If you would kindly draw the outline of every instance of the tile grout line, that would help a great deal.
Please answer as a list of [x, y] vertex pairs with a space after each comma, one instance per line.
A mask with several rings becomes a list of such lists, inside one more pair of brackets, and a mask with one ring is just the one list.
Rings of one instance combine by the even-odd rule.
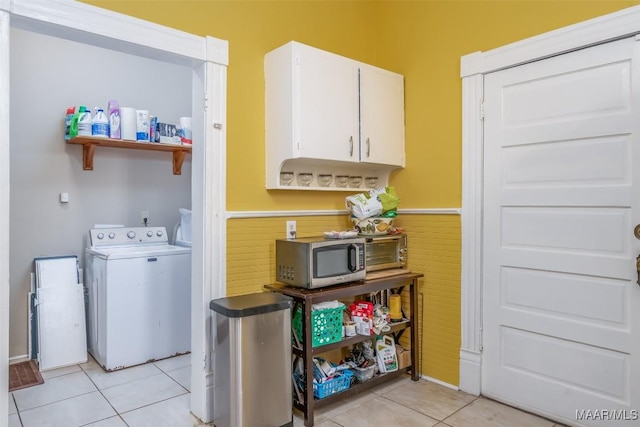
[[[128, 411], [120, 412], [112, 405], [108, 398], [104, 395], [102, 391], [87, 373], [87, 371], [80, 366], [82, 372], [86, 373], [85, 374], [94, 385], [98, 391], [109, 405], [114, 411], [119, 419], [121, 419], [126, 426], [130, 427], [128, 423], [124, 419], [122, 415], [133, 411], [153, 405], [153, 404], [163, 402], [176, 397], [181, 396], [185, 394], [190, 394], [190, 391], [188, 390], [169, 375], [164, 370], [155, 364], [156, 363], [151, 362], [152, 365], [158, 369], [160, 373], [150, 376], [164, 375], [177, 384], [187, 392], [183, 393], [176, 396], [171, 397], [136, 408], [132, 409]], [[103, 389], [107, 389], [111, 387], [106, 387]], [[176, 369], [182, 369], [182, 367]], [[131, 381], [128, 382], [137, 381], [135, 380]], [[108, 417], [107, 419], [112, 417]]]
[[[450, 425], [445, 423], [444, 421], [449, 418], [461, 410], [472, 404], [474, 402], [482, 396], [475, 396], [473, 400], [465, 404], [445, 417], [441, 420], [432, 415], [426, 414], [416, 410], [402, 403], [393, 400], [381, 394], [376, 393], [377, 395], [386, 399], [392, 402], [400, 405], [412, 411], [417, 412], [428, 417], [438, 421], [438, 423], [444, 423], [448, 426]], [[395, 388], [391, 389], [392, 390], [396, 389]]]
[[410, 411], [420, 415], [425, 416], [432, 419], [436, 421], [435, 425], [439, 423], [444, 421], [440, 420], [433, 416], [424, 413], [414, 409], [402, 403], [398, 402], [386, 397], [387, 396], [377, 394], [377, 396], [386, 400], [392, 403], [403, 407]]
[[462, 410], [463, 409], [469, 406], [480, 398], [482, 396], [475, 396], [475, 398], [471, 401], [461, 407], [450, 414], [442, 420], [440, 421], [444, 422], [449, 418], [451, 417]]
[[[24, 423], [22, 420], [22, 416], [21, 412], [24, 412], [60, 402], [93, 393], [97, 391], [116, 414], [103, 419], [95, 420], [88, 424], [84, 424], [80, 427], [115, 417], [117, 417], [128, 427], [130, 426], [121, 415], [153, 405], [154, 404], [164, 402], [180, 396], [189, 395], [190, 391], [171, 376], [169, 373], [187, 367], [183, 366], [173, 369], [165, 371], [154, 363], [153, 366], [157, 368], [159, 373], [150, 376], [156, 376], [163, 375], [179, 386], [184, 392], [177, 395], [173, 396], [132, 409], [128, 411], [120, 412], [116, 409], [93, 379], [88, 375], [88, 371], [98, 368], [94, 367], [85, 369], [81, 364], [77, 364], [79, 370], [52, 377], [48, 379], [62, 378], [72, 374], [83, 373], [85, 376], [95, 388], [95, 390], [51, 402], [21, 411], [18, 407], [14, 393], [11, 393], [11, 399], [13, 400], [19, 420], [21, 426], [24, 427]], [[106, 390], [111, 387], [105, 387]]]
[[[93, 383], [97, 390], [102, 396], [109, 405], [114, 411], [119, 419], [121, 419], [126, 426], [129, 427], [129, 425], [124, 419], [121, 415], [140, 409], [150, 406], [157, 403], [163, 402], [176, 397], [181, 396], [185, 394], [190, 394], [190, 391], [188, 390], [174, 379], [158, 366], [152, 362], [153, 366], [154, 366], [161, 372], [152, 376], [163, 375], [167, 377], [177, 384], [187, 392], [181, 394], [164, 399], [135, 408], [128, 411], [120, 412], [114, 407], [106, 396], [102, 392], [102, 391], [81, 366], [81, 369], [89, 379]], [[106, 387], [103, 389], [107, 389], [111, 387], [107, 387]], [[94, 422], [102, 421], [103, 420], [98, 420]], [[123, 384], [117, 385], [112, 387], [115, 387]], [[128, 381], [131, 382], [138, 380]], [[182, 369], [182, 367], [177, 369]], [[113, 417], [108, 417], [108, 419]]]
[[[26, 412], [43, 407], [49, 405], [65, 401], [66, 400], [85, 395], [94, 392], [90, 391], [88, 392], [79, 394], [67, 397], [63, 399], [51, 401], [41, 405], [26, 409], [22, 411], [18, 408], [17, 402], [14, 395], [14, 402], [16, 405], [16, 410], [19, 415], [21, 411], [22, 412]], [[75, 374], [79, 372], [85, 372], [80, 371], [73, 372], [55, 377], [49, 379], [54, 379], [61, 378], [68, 375]], [[40, 384], [33, 387], [38, 387], [44, 384]], [[27, 389], [22, 389], [25, 390]], [[16, 390], [19, 391], [21, 390]], [[16, 392], [11, 392], [14, 393]]]
[[[154, 402], [123, 412], [119, 412], [111, 403], [108, 399], [91, 379], [89, 376], [89, 378], [96, 387], [97, 389], [118, 416], [122, 419], [121, 415], [143, 408], [153, 405], [153, 404], [163, 402], [176, 397], [185, 395], [186, 394], [190, 394], [190, 391], [189, 391], [167, 374], [159, 368], [160, 372], [161, 373], [153, 375], [149, 377], [141, 378], [142, 379], [150, 378], [150, 377], [163, 375], [163, 376], [167, 377], [180, 386], [186, 392]], [[119, 385], [103, 388], [106, 389], [123, 385], [128, 383], [119, 384]], [[136, 379], [138, 380], [129, 381], [129, 383], [140, 380], [141, 379]], [[124, 423], [128, 426], [126, 422]]]
[[[189, 390], [175, 379], [170, 375], [167, 373], [163, 373], [178, 385], [183, 388], [186, 392], [190, 394], [191, 393], [190, 390]], [[183, 368], [178, 368], [181, 369]]]
[[19, 422], [21, 427], [24, 427], [24, 423], [23, 423], [21, 415], [19, 410], [17, 406], [17, 403], [15, 399], [14, 393], [11, 393], [11, 398], [13, 401], [14, 405], [16, 409], [16, 414], [18, 417]]
[[186, 394], [191, 394], [188, 392], [181, 394], [164, 399], [151, 403], [120, 413], [116, 411], [117, 414], [120, 415], [126, 414], [137, 410], [151, 406], [158, 403], [165, 402], [172, 399], [182, 396]]
[[[129, 427], [128, 423], [122, 418], [120, 414], [102, 392], [102, 391], [87, 373], [82, 367], [80, 367], [82, 371], [96, 388], [96, 389], [104, 399], [107, 403], [113, 410], [117, 416], [117, 417], [121, 419], [126, 426]], [[94, 422], [105, 420], [112, 417], [109, 417], [104, 419], [95, 421]]]

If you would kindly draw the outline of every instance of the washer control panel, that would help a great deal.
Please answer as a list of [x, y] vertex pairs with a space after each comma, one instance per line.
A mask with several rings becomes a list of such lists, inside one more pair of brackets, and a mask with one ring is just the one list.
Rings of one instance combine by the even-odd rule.
[[91, 247], [126, 246], [133, 245], [157, 245], [168, 244], [168, 236], [165, 227], [114, 227], [112, 228], [104, 228], [90, 229], [89, 235]]

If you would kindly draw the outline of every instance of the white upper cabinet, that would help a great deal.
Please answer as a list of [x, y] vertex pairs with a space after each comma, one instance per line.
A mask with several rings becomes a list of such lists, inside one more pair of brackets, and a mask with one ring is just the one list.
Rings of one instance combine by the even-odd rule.
[[405, 167], [404, 124], [404, 83], [403, 76], [374, 67], [360, 66], [360, 106], [361, 148], [360, 161], [365, 162], [376, 163], [400, 166]]
[[[296, 42], [290, 42], [270, 52], [265, 57], [265, 123], [267, 188], [331, 190], [358, 190], [354, 186], [340, 187], [335, 181], [337, 175], [377, 177], [377, 186], [386, 186], [391, 170], [405, 166], [404, 135], [404, 97], [403, 76]], [[296, 180], [285, 186], [279, 180], [282, 171], [297, 173], [313, 173], [314, 181], [307, 187], [299, 185]], [[321, 174], [331, 174], [335, 180], [328, 186], [320, 186], [315, 179]]]
[[293, 157], [346, 161], [359, 161], [357, 144], [359, 135], [358, 116], [358, 70], [351, 61], [316, 49], [300, 45], [294, 54], [293, 99], [294, 106], [293, 145]]

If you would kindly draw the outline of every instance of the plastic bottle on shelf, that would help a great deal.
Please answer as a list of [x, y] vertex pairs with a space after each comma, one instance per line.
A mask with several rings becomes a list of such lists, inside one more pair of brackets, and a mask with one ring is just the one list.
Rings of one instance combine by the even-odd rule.
[[150, 127], [149, 118], [149, 110], [136, 110], [136, 119], [137, 117], [136, 126], [137, 131], [136, 134], [136, 141], [142, 141], [149, 142], [149, 125]]
[[75, 112], [75, 107], [76, 106], [67, 108], [65, 119], [65, 134], [64, 138], [65, 140], [69, 140], [71, 138], [70, 133], [71, 126]]
[[81, 113], [85, 112], [86, 108], [85, 106], [81, 105], [78, 109], [73, 115], [71, 122], [69, 131], [69, 135], [70, 139], [76, 137], [78, 134], [78, 124], [79, 118]]
[[113, 139], [121, 139], [120, 116], [120, 108], [117, 100], [111, 99], [108, 104], [109, 126], [109, 137]]
[[103, 109], [96, 107], [96, 113], [93, 118], [91, 124], [91, 132], [92, 136], [97, 137], [109, 138], [109, 121]]
[[157, 130], [157, 125], [158, 121], [156, 116], [152, 115], [150, 115], [150, 121], [149, 119], [150, 124], [149, 129], [149, 138], [150, 142], [158, 142], [159, 138]]
[[77, 132], [78, 136], [92, 136], [92, 121], [91, 112], [89, 109], [85, 109], [85, 111], [81, 112], [78, 119]]

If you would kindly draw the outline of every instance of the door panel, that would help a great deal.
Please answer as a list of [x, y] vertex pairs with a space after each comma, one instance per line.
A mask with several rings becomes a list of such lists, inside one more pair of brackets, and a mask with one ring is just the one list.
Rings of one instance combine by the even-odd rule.
[[[630, 88], [631, 84], [630, 73], [631, 63], [624, 60], [617, 62], [620, 58], [604, 52], [599, 63], [592, 63], [588, 53], [575, 61], [561, 73], [536, 77], [532, 80], [518, 82], [514, 85], [504, 86], [502, 93], [505, 105], [509, 105], [509, 109], [504, 110], [503, 126], [513, 128], [538, 124], [546, 126], [564, 122], [587, 120], [591, 118], [622, 114], [628, 114], [631, 110]], [[569, 55], [582, 55], [583, 52], [575, 52]]]
[[[547, 206], [529, 207], [510, 207], [503, 207], [502, 211], [501, 244], [502, 248], [538, 249], [561, 252], [568, 257], [573, 253], [585, 253], [595, 255], [607, 255], [601, 262], [607, 262], [611, 256], [619, 256], [626, 257], [630, 256], [629, 245], [630, 241], [624, 230], [628, 230], [631, 223], [628, 210], [620, 208], [580, 207], [558, 207], [551, 209]], [[526, 264], [526, 259], [521, 260]], [[595, 263], [600, 260], [594, 259]]]
[[547, 143], [521, 145], [505, 147], [503, 153], [503, 184], [506, 189], [518, 189], [523, 186], [549, 189], [562, 188], [568, 185], [572, 186], [591, 187], [589, 191], [594, 191], [596, 186], [613, 184], [629, 185], [631, 180], [631, 140], [629, 135], [623, 136], [612, 136]]
[[405, 166], [404, 133], [404, 81], [403, 76], [372, 67], [360, 66], [360, 101], [361, 123], [360, 160], [364, 162], [402, 166]]
[[[593, 277], [582, 275], [517, 268], [503, 267], [501, 280], [503, 284], [501, 298], [503, 307], [525, 313], [540, 314], [551, 316], [558, 316], [564, 319], [582, 323], [588, 326], [595, 326], [628, 328], [628, 303], [627, 294], [628, 288], [625, 281]], [[593, 304], [592, 298], [584, 297], [583, 293], [594, 296], [599, 304]]]
[[639, 317], [640, 289], [636, 283], [635, 258], [640, 252], [640, 241], [633, 237], [633, 227], [640, 222], [638, 205], [639, 177], [632, 170], [638, 159], [639, 91], [638, 42], [628, 38], [487, 75], [485, 82], [484, 174], [483, 349], [483, 394], [573, 425], [606, 426], [610, 419], [577, 420], [576, 410], [617, 410], [629, 415], [640, 406], [640, 350]]
[[298, 71], [294, 75], [295, 92], [294, 110], [299, 116], [295, 118], [294, 133], [297, 137], [298, 147], [297, 157], [325, 159], [343, 161], [358, 161], [358, 138], [359, 134], [358, 123], [358, 71], [353, 62], [344, 58], [306, 46], [299, 45], [297, 53], [296, 64]]
[[[506, 327], [501, 329], [501, 347], [508, 350], [501, 354], [501, 362], [506, 368], [528, 377], [539, 377], [543, 381], [563, 383], [567, 388], [595, 392], [607, 400], [623, 403], [629, 399], [629, 356], [613, 351], [543, 335]], [[537, 348], [536, 357], [532, 357], [530, 350], [533, 347]]]

